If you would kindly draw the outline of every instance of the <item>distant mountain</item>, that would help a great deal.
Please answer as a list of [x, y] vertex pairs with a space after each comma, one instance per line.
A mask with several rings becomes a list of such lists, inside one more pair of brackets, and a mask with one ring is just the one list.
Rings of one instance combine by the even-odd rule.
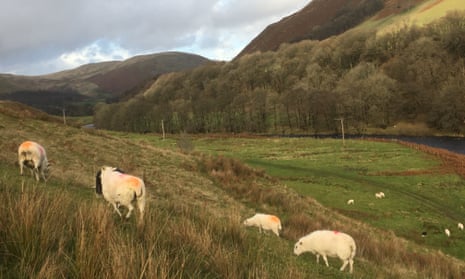
[[[371, 19], [376, 20], [380, 22], [396, 15], [402, 15], [410, 11], [415, 7], [423, 3], [433, 2], [429, 6], [443, 4], [440, 2], [448, 2], [448, 0], [439, 0], [435, 1], [421, 0], [313, 0], [303, 9], [268, 26], [241, 51], [237, 57], [259, 51], [261, 52], [277, 50], [282, 43], [293, 43], [308, 39], [318, 40], [322, 40], [332, 36], [341, 34]], [[453, 1], [457, 2], [457, 0], [450, 0], [449, 2]]]
[[66, 107], [71, 110], [71, 114], [91, 114], [93, 104], [99, 100], [116, 100], [120, 98], [127, 98], [137, 92], [147, 84], [152, 82], [159, 76], [165, 73], [187, 70], [212, 62], [210, 60], [198, 55], [176, 52], [166, 52], [162, 53], [138, 56], [122, 61], [115, 61], [87, 64], [74, 69], [41, 76], [23, 76], [7, 74], [0, 74], [0, 99], [16, 101], [56, 114], [61, 112], [62, 108]]

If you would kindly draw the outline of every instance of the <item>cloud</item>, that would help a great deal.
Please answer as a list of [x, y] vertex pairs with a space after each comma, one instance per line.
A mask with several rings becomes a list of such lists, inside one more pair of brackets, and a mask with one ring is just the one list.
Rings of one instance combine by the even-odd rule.
[[58, 64], [62, 64], [72, 68], [77, 67], [83, 64], [105, 61], [122, 60], [126, 59], [130, 57], [129, 51], [112, 42], [106, 42], [101, 40], [93, 43], [81, 49], [60, 55]]
[[82, 0], [78, 1], [62, 0], [16, 0], [3, 2], [0, 11], [0, 73], [8, 72], [20, 74], [42, 74], [75, 67], [86, 63], [128, 58], [135, 55], [175, 50], [184, 51], [199, 54], [211, 59], [229, 60], [242, 50], [250, 41], [268, 25], [304, 7], [310, 0], [184, 0], [141, 0], [137, 1], [127, 0]]

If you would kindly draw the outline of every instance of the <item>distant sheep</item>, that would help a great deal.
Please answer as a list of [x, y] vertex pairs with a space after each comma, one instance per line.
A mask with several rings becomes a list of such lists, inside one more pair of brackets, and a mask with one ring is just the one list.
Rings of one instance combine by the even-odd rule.
[[458, 227], [461, 231], [462, 230], [464, 229], [464, 225], [462, 223], [458, 223]]
[[44, 181], [46, 181], [46, 174], [48, 171], [49, 163], [46, 154], [45, 148], [39, 144], [35, 142], [31, 141], [25, 141], [19, 146], [18, 151], [18, 160], [20, 168], [20, 174], [23, 175], [23, 168], [25, 167], [30, 168], [32, 173], [37, 181], [39, 181], [41, 176]]
[[450, 230], [446, 228], [444, 231], [448, 238], [449, 236], [450, 238]]
[[316, 255], [317, 264], [319, 261], [319, 257], [322, 256], [325, 262], [326, 266], [329, 266], [327, 256], [332, 257], [338, 257], [344, 262], [340, 269], [342, 272], [349, 263], [349, 272], [353, 273], [353, 262], [356, 252], [356, 245], [354, 239], [347, 234], [338, 231], [322, 230], [317, 230], [299, 239], [294, 248], [294, 254], [299, 255], [305, 252], [310, 252]]
[[353, 199], [349, 199], [347, 202], [348, 205], [354, 204], [354, 200]]
[[116, 168], [112, 167], [104, 166], [97, 172], [96, 179], [96, 193], [101, 195], [111, 204], [112, 204], [116, 212], [122, 217], [119, 207], [122, 205], [128, 208], [128, 212], [125, 217], [129, 218], [134, 208], [132, 204], [136, 200], [140, 213], [140, 223], [143, 219], [146, 193], [145, 185], [142, 179], [131, 175], [126, 174]]
[[282, 230], [281, 222], [279, 218], [277, 216], [273, 215], [257, 213], [252, 217], [248, 218], [242, 223], [246, 226], [254, 226], [258, 227], [260, 232], [262, 232], [262, 230], [270, 230], [278, 236], [279, 236], [279, 231]]
[[375, 196], [377, 199], [380, 199], [385, 197], [385, 194], [382, 192], [378, 192], [380, 193], [376, 193]]

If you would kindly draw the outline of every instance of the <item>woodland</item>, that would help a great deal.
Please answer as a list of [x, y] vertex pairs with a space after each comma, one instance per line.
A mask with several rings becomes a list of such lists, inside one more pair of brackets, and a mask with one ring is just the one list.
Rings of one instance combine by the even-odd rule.
[[228, 62], [217, 62], [188, 71], [163, 75], [148, 88], [127, 101], [112, 104], [100, 103], [95, 106], [94, 125], [99, 128], [122, 131], [141, 132], [194, 133], [307, 133], [312, 134], [337, 132], [340, 127], [339, 119], [343, 119], [347, 130], [356, 133], [364, 133], [370, 128], [386, 129], [400, 122], [419, 122], [427, 124], [431, 128], [446, 133], [465, 134], [465, 12], [454, 12], [425, 26], [405, 25], [393, 31], [378, 34], [373, 30], [356, 28], [325, 40], [307, 40], [292, 44], [283, 44], [278, 51], [249, 54]]

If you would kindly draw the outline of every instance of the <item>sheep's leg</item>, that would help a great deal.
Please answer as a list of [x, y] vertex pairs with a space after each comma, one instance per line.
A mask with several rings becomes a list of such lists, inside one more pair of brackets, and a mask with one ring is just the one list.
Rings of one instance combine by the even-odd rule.
[[37, 167], [34, 167], [33, 171], [35, 179], [38, 181], [40, 180], [39, 171]]
[[279, 231], [276, 227], [275, 229], [274, 227], [273, 231], [279, 238]]
[[145, 200], [144, 197], [141, 198], [137, 200], [137, 205], [139, 209], [140, 213], [140, 220], [142, 220], [144, 215]]
[[23, 171], [24, 165], [22, 159], [19, 164], [20, 170], [20, 175], [22, 176], [23, 175]]
[[318, 265], [319, 263], [319, 259], [320, 255], [318, 254], [316, 254], [316, 261]]
[[128, 207], [128, 212], [126, 216], [126, 218], [129, 218], [134, 208], [132, 204], [130, 204], [126, 207]]
[[349, 259], [349, 272], [352, 273], [353, 273], [353, 259]]
[[113, 206], [115, 210], [118, 214], [121, 218], [122, 216], [122, 215], [118, 208], [117, 204], [116, 203], [112, 203]]
[[346, 267], [349, 262], [349, 260], [343, 260], [343, 265], [341, 266], [340, 271], [343, 271]]
[[326, 255], [322, 255], [324, 261], [327, 267], [329, 267], [328, 261]]
[[40, 175], [43, 179], [46, 183], [46, 181], [45, 172], [43, 167], [41, 165], [40, 169], [39, 167]]

